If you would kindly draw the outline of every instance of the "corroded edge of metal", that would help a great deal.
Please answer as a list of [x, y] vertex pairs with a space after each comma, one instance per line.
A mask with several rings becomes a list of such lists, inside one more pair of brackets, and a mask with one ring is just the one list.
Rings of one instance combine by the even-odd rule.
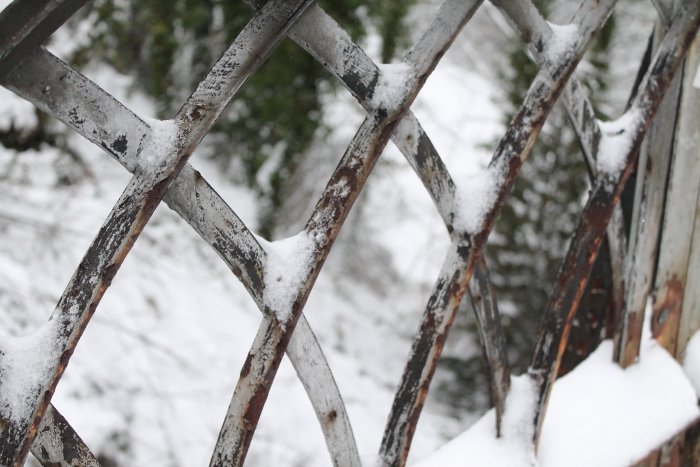
[[700, 20], [700, 6], [694, 0], [686, 0], [679, 6], [675, 20], [664, 38], [651, 66], [640, 86], [643, 91], [637, 93], [628, 112], [633, 112], [638, 116], [625, 131], [628, 135], [630, 143], [626, 153], [624, 169], [616, 173], [599, 173], [559, 274], [545, 316], [529, 372], [537, 387], [538, 401], [534, 422], [535, 426], [534, 441], [537, 446], [549, 396], [561, 359], [572, 320], [613, 209], [620, 196], [626, 180], [636, 159], [640, 146], [657, 108], [697, 30]]

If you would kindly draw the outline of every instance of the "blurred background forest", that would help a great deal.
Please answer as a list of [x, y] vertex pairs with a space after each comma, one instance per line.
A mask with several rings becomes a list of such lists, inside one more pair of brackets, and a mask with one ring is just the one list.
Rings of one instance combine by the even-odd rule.
[[[174, 466], [206, 462], [260, 316], [243, 289], [208, 247], [173, 213], [161, 206], [110, 289], [57, 391], [54, 402], [100, 457], [104, 466]], [[327, 355], [349, 408], [361, 454], [370, 458], [376, 452], [384, 422], [418, 322], [449, 240], [426, 192], [396, 149], [390, 144], [350, 216], [305, 311]], [[323, 67], [288, 38], [235, 97], [195, 155], [193, 163], [258, 235], [275, 241], [298, 232], [362, 118], [362, 110]], [[2, 333], [22, 336], [45, 321], [89, 241], [128, 179], [120, 167], [58, 123], [3, 89], [0, 98], [0, 296]], [[243, 1], [195, 0], [93, 0], [55, 34], [48, 47], [139, 114], [160, 118], [171, 118], [254, 13]], [[526, 371], [546, 301], [589, 188], [583, 159], [563, 108], [557, 107], [544, 127], [490, 239], [486, 252], [507, 334], [510, 359], [515, 375]], [[518, 38], [494, 7], [486, 4], [469, 23], [412, 107], [456, 178], [469, 176], [485, 166], [501, 132], [538, 70]], [[489, 397], [470, 300], [464, 300], [439, 366], [414, 446], [413, 459], [422, 457], [467, 427], [489, 407]], [[618, 116], [623, 110], [652, 29], [655, 12], [648, 0], [625, 0], [605, 26], [576, 72], [591, 93], [602, 120]], [[249, 456], [248, 466], [329, 464], [312, 411], [290, 365], [282, 366]], [[398, 62], [439, 5], [436, 0], [319, 0], [319, 4], [379, 63]], [[605, 336], [607, 292], [602, 278], [587, 295], [592, 313], [581, 326], [597, 340]], [[541, 0], [535, 3], [552, 23], [566, 22], [573, 12], [571, 2]], [[578, 347], [575, 334], [568, 351], [570, 366], [588, 350]]]

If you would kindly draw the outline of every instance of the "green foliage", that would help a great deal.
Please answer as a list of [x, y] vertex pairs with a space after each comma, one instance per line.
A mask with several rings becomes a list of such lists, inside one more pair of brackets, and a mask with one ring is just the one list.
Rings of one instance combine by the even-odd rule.
[[[73, 63], [81, 67], [99, 56], [119, 71], [136, 77], [136, 85], [157, 100], [159, 118], [171, 118], [214, 63], [253, 16], [255, 12], [242, 1], [200, 0], [155, 0], [148, 2], [125, 0], [96, 0], [89, 15], [93, 25], [89, 43], [74, 54]], [[274, 235], [276, 210], [282, 205], [283, 190], [312, 141], [322, 133], [323, 111], [321, 97], [324, 92], [332, 92], [338, 84], [313, 58], [289, 39], [285, 39], [257, 73], [248, 80], [212, 130], [212, 154], [235, 181], [244, 182], [259, 191], [262, 200], [261, 233], [268, 238]], [[383, 38], [382, 59], [388, 61], [405, 46], [407, 35], [404, 19], [415, 0], [374, 0], [368, 3], [358, 0], [338, 2], [330, 0], [318, 2], [357, 41], [367, 35], [367, 26], [372, 25]]]

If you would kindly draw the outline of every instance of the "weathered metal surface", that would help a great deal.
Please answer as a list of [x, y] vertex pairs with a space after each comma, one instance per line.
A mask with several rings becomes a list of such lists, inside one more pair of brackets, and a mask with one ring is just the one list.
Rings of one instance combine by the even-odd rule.
[[[574, 74], [568, 81], [562, 96], [563, 102], [580, 144], [591, 181], [595, 180], [596, 172], [596, 156], [601, 135], [594, 109], [581, 82]], [[552, 39], [553, 32], [550, 26], [538, 10], [529, 2], [494, 1], [494, 3], [519, 33], [537, 63], [543, 65], [545, 58], [542, 44]], [[624, 297], [624, 279], [623, 270], [627, 246], [627, 237], [621, 207], [616, 206], [607, 231], [613, 280], [613, 292], [615, 299], [616, 314], [621, 316]]]
[[70, 17], [88, 1], [86, 0], [15, 0], [0, 13], [0, 79], [8, 74], [23, 62], [29, 54], [40, 46]]
[[671, 23], [673, 16], [675, 4], [675, 0], [652, 0], [652, 2], [655, 7], [656, 8], [660, 18], [666, 26]]
[[43, 111], [55, 117], [107, 152], [130, 171], [134, 173], [138, 165], [139, 151], [149, 131], [148, 125], [103, 90], [42, 47], [30, 54], [20, 67], [3, 79], [0, 84], [31, 102]]
[[334, 466], [339, 467], [361, 467], [361, 464], [350, 421], [330, 368], [310, 327], [304, 315], [301, 314], [286, 351], [311, 401], [325, 437], [327, 446]]
[[[634, 363], [639, 354], [645, 310], [652, 284], [655, 267], [664, 206], [669, 168], [671, 160], [682, 72], [677, 74], [666, 93], [647, 133], [646, 139], [640, 150], [635, 188], [635, 196], [625, 272], [625, 295], [622, 325], [618, 336], [615, 336], [615, 347], [614, 358], [624, 368]], [[655, 36], [659, 37], [663, 28], [662, 24], [657, 24]]]
[[[0, 465], [22, 466], [37, 427], [49, 405], [51, 396], [85, 327], [120, 266], [171, 183], [187, 161], [189, 156], [226, 104], [241, 85], [261, 64], [285, 35], [288, 28], [312, 1], [269, 2], [253, 19], [188, 100], [174, 121], [177, 131], [176, 140], [171, 147], [161, 148], [165, 154], [145, 154], [153, 159], [145, 170], [138, 170], [103, 225], [68, 285], [47, 325], [46, 332], [47, 344], [55, 356], [36, 356], [38, 362], [48, 358], [43, 369], [33, 376], [34, 381], [26, 385], [27, 410], [17, 413], [3, 414], [0, 436]], [[159, 141], [151, 143], [159, 147], [167, 143]], [[145, 150], [156, 150], [152, 147]]]
[[[439, 356], [460, 299], [470, 277], [474, 261], [493, 226], [520, 168], [549, 112], [582, 55], [588, 42], [610, 13], [615, 2], [602, 2], [583, 10], [588, 14], [577, 17], [582, 35], [576, 38], [570, 46], [570, 55], [556, 57], [546, 62], [530, 88], [520, 109], [511, 122], [492, 159], [489, 167], [503, 172], [497, 196], [478, 231], [464, 239], [453, 244], [427, 305], [419, 332], [414, 340], [407, 366], [396, 394], [384, 436], [380, 455], [385, 465], [397, 466], [405, 464], [411, 438]], [[450, 268], [451, 263], [457, 267]]]
[[642, 459], [633, 464], [631, 467], [658, 467], [659, 459], [660, 454], [658, 450], [655, 450]]
[[[368, 113], [373, 110], [371, 102], [372, 90], [379, 78], [379, 68], [371, 59], [334, 20], [319, 7], [314, 7], [290, 30], [290, 37], [311, 54], [342, 82]], [[420, 177], [447, 226], [449, 233], [453, 230], [452, 225], [454, 218], [454, 184], [431, 141], [411, 111], [409, 110], [392, 136], [393, 141]]]
[[[465, 288], [470, 282], [491, 376], [492, 389], [499, 421], [509, 381], [502, 331], [481, 250], [519, 170], [548, 113], [561, 91], [596, 184], [565, 262], [546, 317], [531, 373], [540, 385], [541, 398], [536, 423], [543, 421], [550, 386], [556, 375], [570, 325], [606, 227], [612, 244], [614, 273], [620, 278], [619, 266], [623, 261], [624, 228], [620, 211], [615, 206], [635, 156], [627, 153], [627, 168], [618, 174], [596, 173], [595, 156], [601, 135], [590, 104], [577, 80], [570, 77], [588, 42], [610, 13], [615, 1], [586, 0], [572, 20], [578, 32], [564, 48], [548, 46], [558, 38], [530, 1], [495, 2], [516, 27], [542, 68], [494, 155], [489, 171], [499, 172], [499, 193], [480, 226], [472, 231], [460, 223], [455, 185], [427, 135], [408, 109], [425, 80], [481, 1], [448, 0], [403, 60], [408, 67], [404, 92], [398, 102], [382, 101], [374, 95], [382, 76], [379, 68], [328, 15], [309, 1], [248, 1], [261, 10], [176, 116], [180, 132], [173, 158], [155, 165], [144, 158], [144, 147], [154, 139], [158, 124], [146, 124], [85, 78], [41, 48], [26, 54], [25, 62], [1, 82], [55, 116], [104, 149], [136, 174], [74, 277], [73, 288], [85, 298], [67, 291], [55, 316], [65, 318], [68, 305], [76, 303], [78, 318], [62, 319], [71, 331], [64, 336], [69, 344], [50, 387], [34, 415], [33, 426], [47, 409], [41, 428], [48, 438], [37, 437], [48, 453], [41, 460], [52, 465], [94, 465], [88, 449], [48, 404], [53, 389], [85, 324], [131, 245], [162, 196], [218, 253], [245, 285], [265, 316], [236, 389], [212, 459], [212, 465], [241, 465], [283, 354], [286, 349], [310, 397], [322, 426], [334, 465], [360, 467], [346, 412], [326, 360], [301, 312], [309, 292], [344, 221], [390, 136], [425, 184], [454, 241], [428, 304], [389, 418], [380, 453], [384, 465], [404, 465], [414, 431], [435, 366]], [[344, 83], [369, 114], [335, 171], [304, 232], [314, 243], [315, 262], [299, 288], [288, 318], [266, 305], [264, 275], [266, 254], [245, 225], [186, 160], [238, 87], [259, 65], [287, 32]], [[679, 18], [675, 22], [631, 107], [643, 117], [628, 128], [637, 147], [690, 37], [685, 28], [697, 28], [698, 6], [687, 0], [676, 13]], [[70, 464], [76, 458], [50, 444], [59, 433], [72, 438], [72, 449], [83, 452], [83, 464]], [[663, 465], [675, 465], [680, 442], [661, 449], [659, 456]], [[668, 0], [657, 0], [659, 10], [670, 9]], [[643, 200], [649, 183], [637, 184]], [[5, 430], [0, 438], [6, 441], [14, 435]], [[700, 246], [700, 227], [693, 242]], [[695, 314], [682, 315], [692, 322]]]
[[[7, 87], [45, 111], [58, 118], [104, 150], [132, 172], [138, 168], [140, 163], [136, 149], [151, 130], [143, 121], [92, 82], [43, 49], [22, 66], [30, 68], [30, 72], [11, 75], [6, 82]], [[265, 254], [255, 238], [225, 202], [196, 170], [187, 163], [162, 199], [190, 224], [215, 250], [241, 281], [262, 311], [263, 269]], [[322, 425], [333, 460], [340, 457], [339, 452], [356, 452], [351, 457], [354, 466], [359, 463], [347, 414], [327, 363], [315, 365], [304, 364], [303, 359], [315, 362], [325, 361], [322, 351], [311, 331], [302, 325], [291, 339], [301, 341], [308, 354], [290, 356], [306, 389], [316, 391], [308, 394], [318, 416], [328, 412], [327, 401], [332, 397], [334, 401], [332, 409], [337, 414], [335, 423]], [[115, 151], [115, 141], [120, 141], [122, 145], [116, 145], [121, 151]], [[48, 88], [57, 91], [53, 93], [42, 92]], [[72, 113], [66, 112], [65, 107], [75, 109]]]
[[485, 260], [482, 256], [475, 261], [469, 286], [473, 306], [476, 312], [477, 322], [489, 376], [491, 397], [496, 413], [496, 436], [500, 436], [501, 421], [505, 408], [505, 401], [510, 388], [510, 373], [504, 332], [502, 328], [495, 295], [489, 276], [488, 268]]
[[291, 310], [291, 316], [286, 323], [279, 323], [272, 313], [261, 325], [236, 389], [211, 462], [212, 466], [242, 465], [246, 453], [271, 383], [279, 365], [281, 356], [310, 290], [346, 216], [388, 140], [437, 62], [456, 35], [479, 5], [479, 1], [465, 3], [448, 1], [438, 12], [428, 26], [416, 45], [406, 54], [405, 62], [413, 72], [407, 75], [404, 90], [397, 102], [381, 103], [365, 120], [336, 169], [304, 230], [308, 237], [315, 240], [315, 262], [298, 293]]
[[[688, 266], [675, 351], [676, 358], [682, 361], [685, 356], [685, 349], [689, 339], [700, 329], [700, 273], [700, 221], [697, 214], [697, 208], [700, 198], [696, 202], [695, 220], [688, 262]], [[700, 40], [696, 37], [690, 57], [686, 67], [689, 77], [685, 82], [686, 86], [683, 92], [683, 99], [680, 110], [678, 132], [676, 142], [676, 151], [679, 157], [689, 158], [695, 144], [696, 150], [700, 141], [700, 130], [697, 125], [700, 118], [698, 113], [700, 92], [697, 88], [691, 87], [691, 77], [700, 65]], [[689, 190], [691, 185], [684, 188]]]
[[695, 270], [699, 264], [696, 258], [698, 254], [697, 238], [698, 226], [697, 213], [700, 188], [700, 165], [696, 149], [700, 143], [700, 130], [697, 125], [698, 111], [700, 107], [700, 94], [693, 84], [695, 73], [700, 63], [699, 42], [697, 36], [687, 55], [681, 98], [678, 111], [678, 119], [671, 172], [669, 177], [668, 188], [658, 262], [653, 294], [652, 332], [657, 341], [682, 362], [687, 341], [700, 326], [697, 316], [697, 276]]
[[610, 252], [607, 246], [607, 236], [604, 237], [573, 320], [559, 367], [557, 373], [557, 378], [560, 378], [576, 368], [582, 362], [591, 355], [602, 341], [613, 337], [615, 326], [615, 315], [612, 273], [610, 265]]
[[98, 461], [82, 440], [67, 422], [63, 416], [51, 405], [49, 405], [43, 418], [37, 429], [37, 433], [30, 447], [31, 452], [44, 467], [101, 467]]
[[700, 290], [698, 290], [698, 284], [700, 284], [700, 218], [696, 214], [693, 230], [693, 235], [688, 265], [688, 269], [682, 304], [678, 335], [676, 343], [676, 355], [679, 360], [684, 360], [686, 347], [689, 340], [700, 328]]
[[600, 173], [583, 213], [579, 226], [573, 237], [547, 309], [530, 370], [538, 390], [539, 403], [535, 419], [535, 445], [538, 440], [550, 391], [556, 375], [573, 317], [601, 241], [615, 204], [618, 200], [635, 159], [644, 135], [663, 96], [670, 83], [676, 69], [681, 62], [685, 51], [694, 37], [700, 22], [700, 6], [692, 0], [687, 0], [680, 5], [674, 21], [662, 42], [649, 71], [640, 86], [642, 91], [637, 94], [628, 112], [633, 112], [638, 116], [625, 131], [630, 141], [626, 153], [626, 168], [615, 174]]
[[342, 223], [388, 139], [396, 121], [390, 122], [375, 114], [366, 119], [338, 166], [305, 230], [310, 239], [315, 241], [315, 261], [296, 294], [289, 319], [285, 322], [277, 320], [276, 311], [268, 309], [242, 371], [217, 442], [210, 466], [235, 466], [242, 465], [271, 385], [306, 299]]
[[[367, 111], [371, 111], [372, 107], [367, 93], [369, 83], [376, 82], [379, 69], [366, 54], [335, 21], [316, 6], [300, 20], [291, 31], [290, 36], [306, 49], [345, 85]], [[413, 114], [409, 111], [391, 138], [416, 172], [431, 196], [450, 234], [454, 233], [455, 184], [429, 138]], [[484, 262], [480, 262], [479, 280], [471, 281], [472, 296], [488, 297], [481, 302], [479, 310], [482, 314], [482, 343], [485, 355], [490, 356], [487, 360], [489, 383], [496, 407], [498, 427], [503, 411], [503, 403], [511, 381], [505, 348], [505, 341], [493, 295], [488, 279], [488, 271]]]

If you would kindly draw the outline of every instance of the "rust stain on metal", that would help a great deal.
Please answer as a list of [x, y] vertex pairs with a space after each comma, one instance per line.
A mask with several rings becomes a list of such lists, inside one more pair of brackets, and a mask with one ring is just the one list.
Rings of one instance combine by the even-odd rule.
[[327, 414], [326, 419], [327, 423], [332, 423], [336, 420], [338, 415], [336, 411], [337, 410], [332, 410]]
[[663, 297], [654, 297], [652, 312], [652, 332], [653, 336], [671, 355], [675, 354], [677, 344], [676, 342], [680, 320], [682, 302], [684, 289], [684, 285], [679, 280], [677, 275], [673, 274], [664, 284], [661, 289], [665, 292]]
[[251, 367], [252, 360], [254, 357], [254, 355], [249, 353], [245, 361], [240, 373], [240, 378], [243, 379], [247, 377], [249, 375]]

